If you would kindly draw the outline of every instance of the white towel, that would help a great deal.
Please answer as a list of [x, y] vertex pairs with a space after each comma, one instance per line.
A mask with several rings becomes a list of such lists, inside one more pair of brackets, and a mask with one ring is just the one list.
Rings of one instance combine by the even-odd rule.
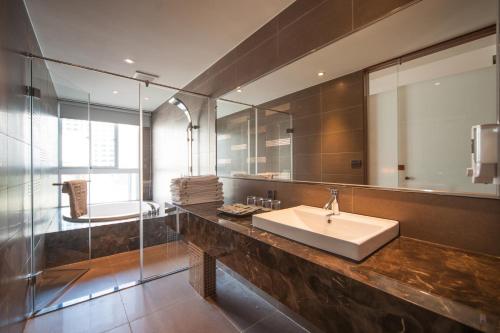
[[209, 176], [195, 176], [176, 178], [171, 180], [171, 184], [209, 184], [216, 183], [220, 180], [217, 176], [211, 175], [207, 175]]
[[179, 200], [188, 199], [213, 199], [222, 198], [223, 196], [223, 192], [220, 192], [216, 193], [206, 193], [188, 194], [190, 195], [183, 194], [179, 195], [179, 194], [172, 193], [172, 198], [175, 199]]
[[173, 200], [173, 203], [181, 205], [187, 205], [196, 204], [207, 203], [212, 202], [223, 201], [223, 199], [215, 199], [211, 200], [203, 199], [190, 199], [188, 200], [183, 200], [181, 201]]
[[170, 189], [173, 202], [179, 204], [193, 204], [218, 201], [223, 201], [223, 184], [220, 182], [218, 177], [213, 175], [209, 175], [205, 176], [196, 176], [176, 178], [171, 180]]
[[201, 186], [188, 186], [184, 187], [172, 186], [170, 187], [171, 191], [171, 192], [180, 193], [187, 193], [208, 192], [216, 192], [222, 190], [222, 183], [217, 183], [219, 184], [205, 186], [207, 185]]

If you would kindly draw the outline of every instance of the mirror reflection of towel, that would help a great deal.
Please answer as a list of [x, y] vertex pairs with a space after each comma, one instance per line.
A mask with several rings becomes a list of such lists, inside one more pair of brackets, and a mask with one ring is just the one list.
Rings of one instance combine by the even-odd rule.
[[75, 219], [83, 215], [87, 214], [87, 180], [71, 180], [63, 183], [62, 192], [69, 194], [70, 210], [71, 218]]

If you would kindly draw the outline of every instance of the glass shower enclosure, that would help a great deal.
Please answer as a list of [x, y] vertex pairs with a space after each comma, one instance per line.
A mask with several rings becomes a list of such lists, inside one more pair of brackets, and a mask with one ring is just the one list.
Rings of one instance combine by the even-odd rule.
[[[32, 145], [30, 179], [32, 191], [30, 198], [32, 211], [30, 224], [32, 257], [31, 270], [33, 313], [40, 314], [187, 269], [188, 265], [187, 247], [182, 238], [176, 212], [168, 203], [170, 199], [169, 185], [172, 178], [188, 175], [207, 174], [214, 168], [214, 156], [211, 147], [215, 135], [210, 126], [215, 127], [209, 97], [102, 71], [31, 56], [29, 60], [31, 71], [31, 83], [30, 88]], [[86, 210], [79, 216], [71, 207], [75, 202], [63, 188], [64, 183], [83, 180], [86, 185]]]

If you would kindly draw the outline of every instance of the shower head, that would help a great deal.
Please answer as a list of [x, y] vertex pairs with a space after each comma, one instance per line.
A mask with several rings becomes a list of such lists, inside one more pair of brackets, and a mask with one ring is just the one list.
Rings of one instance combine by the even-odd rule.
[[182, 111], [183, 111], [186, 116], [188, 119], [189, 123], [192, 123], [192, 121], [190, 113], [186, 105], [179, 99], [175, 97], [173, 97], [168, 100], [169, 104], [174, 105]]

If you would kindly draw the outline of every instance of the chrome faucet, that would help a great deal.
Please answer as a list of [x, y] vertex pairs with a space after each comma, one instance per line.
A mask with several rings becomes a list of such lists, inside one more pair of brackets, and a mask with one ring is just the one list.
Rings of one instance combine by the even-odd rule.
[[150, 202], [147, 202], [145, 203], [149, 205], [151, 209], [148, 213], [148, 215], [159, 215], [159, 209], [160, 211], [159, 207], [157, 210], [154, 204]]
[[338, 199], [338, 190], [332, 187], [333, 188], [328, 188], [329, 191], [331, 196], [328, 202], [324, 205], [323, 209], [330, 210], [334, 211], [328, 215], [339, 215], [340, 213]]

